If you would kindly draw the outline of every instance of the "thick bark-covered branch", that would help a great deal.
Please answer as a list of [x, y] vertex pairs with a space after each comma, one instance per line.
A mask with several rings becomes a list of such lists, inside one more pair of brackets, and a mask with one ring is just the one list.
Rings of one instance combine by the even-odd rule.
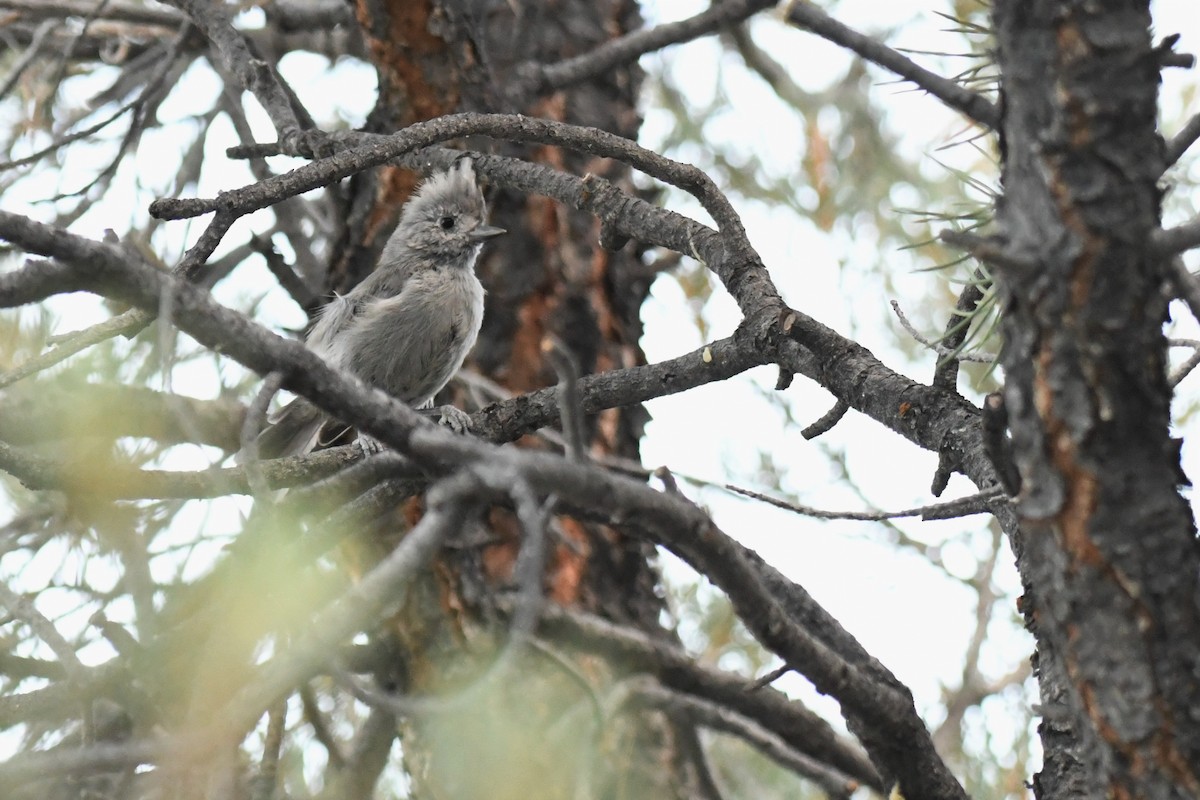
[[[4, 401], [5, 414], [0, 419], [0, 466], [32, 490], [58, 489], [113, 499], [162, 498], [208, 498], [253, 491], [246, 467], [211, 468], [193, 472], [149, 470], [91, 456], [84, 462], [60, 462], [13, 449], [10, 444], [37, 444], [88, 431], [103, 437], [142, 436], [168, 443], [200, 441], [231, 451], [240, 448], [238, 433], [245, 410], [240, 404], [164, 395], [148, 390], [86, 385], [86, 403], [61, 394], [49, 403], [32, 401], [28, 394]], [[763, 363], [763, 353], [732, 337], [664, 362], [585, 376], [578, 383], [582, 411], [589, 413], [634, 404], [728, 378]], [[491, 404], [472, 416], [471, 429], [476, 436], [497, 443], [509, 442], [560, 421], [559, 385]], [[362, 453], [347, 445], [308, 455], [269, 460], [253, 467], [271, 490], [306, 485], [331, 476], [357, 460]]]

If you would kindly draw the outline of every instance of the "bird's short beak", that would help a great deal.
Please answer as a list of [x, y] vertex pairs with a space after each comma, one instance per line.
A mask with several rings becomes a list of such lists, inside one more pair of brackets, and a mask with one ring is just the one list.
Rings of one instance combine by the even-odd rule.
[[468, 235], [471, 239], [479, 241], [487, 240], [506, 233], [506, 229], [488, 225], [480, 225], [470, 232]]

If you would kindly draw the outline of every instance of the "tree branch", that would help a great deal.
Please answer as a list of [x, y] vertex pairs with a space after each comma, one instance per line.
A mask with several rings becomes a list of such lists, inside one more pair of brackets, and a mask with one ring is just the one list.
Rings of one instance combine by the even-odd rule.
[[739, 738], [784, 768], [812, 781], [826, 792], [829, 797], [846, 799], [859, 788], [858, 782], [812, 758], [795, 750], [770, 731], [720, 705], [665, 689], [655, 681], [641, 680], [635, 688], [636, 696], [635, 701], [654, 707], [680, 711], [699, 725]]
[[[676, 229], [671, 241], [657, 241], [662, 235], [646, 240], [703, 260], [718, 276], [746, 312], [761, 305], [763, 295], [779, 299], [748, 239], [738, 214], [710, 177], [696, 167], [668, 159], [629, 140], [604, 131], [518, 115], [462, 113], [417, 123], [387, 137], [356, 135], [338, 137], [309, 132], [305, 144], [326, 148], [341, 142], [370, 142], [313, 162], [283, 175], [219, 195], [214, 199], [158, 200], [151, 204], [150, 213], [161, 219], [179, 219], [217, 211], [239, 216], [336, 181], [433, 144], [462, 136], [481, 135], [513, 141], [551, 144], [619, 160], [693, 195], [717, 223], [721, 246], [703, 245], [694, 238], [704, 228]], [[590, 176], [581, 182], [571, 205], [594, 194], [607, 195], [615, 213], [600, 216], [605, 223], [614, 224], [614, 217], [628, 218], [621, 206], [633, 201], [603, 180]], [[475, 157], [476, 171], [491, 178], [487, 165], [490, 156]], [[538, 193], [550, 193], [544, 188], [537, 188]], [[289, 143], [280, 143], [285, 151]]]
[[[137, 387], [114, 384], [55, 382], [35, 383], [0, 395], [0, 440], [17, 445], [30, 445], [60, 440], [65, 437], [93, 436], [112, 440], [124, 436], [147, 438], [170, 444], [193, 442], [212, 445], [231, 453], [238, 448], [238, 434], [246, 408], [234, 400], [204, 400]], [[63, 426], [63, 419], [71, 419], [71, 425]]]
[[883, 781], [860, 750], [837, 735], [824, 719], [775, 689], [748, 691], [744, 678], [698, 665], [688, 653], [672, 645], [655, 640], [643, 633], [584, 613], [568, 611], [552, 605], [544, 610], [539, 632], [555, 640], [561, 640], [635, 669], [656, 675], [663, 685], [677, 692], [704, 699], [754, 721], [785, 741], [795, 751], [804, 753], [881, 792]]
[[98, 15], [101, 19], [176, 28], [187, 18], [174, 11], [121, 0], [109, 0], [97, 11], [97, 3], [86, 0], [0, 0], [0, 8], [17, 12], [26, 17], [56, 19], [66, 17], [94, 18]]
[[1174, 165], [1200, 137], [1200, 114], [1194, 114], [1180, 131], [1167, 142], [1167, 146], [1164, 154], [1165, 160], [1164, 168], [1168, 168]]
[[787, 21], [845, 48], [915, 84], [947, 105], [979, 123], [991, 128], [997, 127], [1000, 117], [998, 108], [984, 97], [922, 67], [893, 49], [857, 32], [834, 19], [807, 0], [794, 0], [786, 13]]
[[[962, 798], [962, 790], [935, 754], [908, 694], [857, 669], [793, 622], [778, 603], [778, 591], [767, 591], [760, 576], [765, 565], [753, 564], [746, 552], [712, 524], [706, 515], [680, 497], [658, 493], [641, 483], [543, 453], [497, 447], [435, 428], [398, 400], [334, 370], [300, 343], [281, 340], [214, 302], [206, 292], [131, 259], [113, 245], [88, 241], [5, 212], [0, 212], [0, 235], [37, 252], [80, 263], [86, 270], [85, 285], [94, 290], [102, 287], [128, 301], [153, 309], [172, 283], [173, 319], [197, 341], [226, 353], [261, 374], [279, 370], [285, 375], [285, 386], [304, 395], [323, 410], [356, 426], [435, 472], [466, 465], [503, 483], [524, 479], [538, 494], [555, 494], [571, 505], [601, 511], [617, 524], [633, 521], [654, 540], [676, 552], [726, 592], [749, 629], [769, 648], [809, 677], [819, 690], [831, 694], [869, 730], [882, 731], [907, 743], [899, 752], [877, 747], [872, 754], [899, 778], [906, 793], [937, 798]], [[251, 704], [259, 714], [276, 697]]]
[[712, 4], [707, 10], [687, 19], [633, 32], [607, 42], [588, 53], [552, 64], [543, 65], [531, 63], [517, 69], [524, 83], [517, 96], [561, 88], [607, 72], [619, 66], [636, 60], [642, 55], [705, 36], [725, 27], [738, 24], [759, 11], [776, 5], [777, 0], [726, 0]]
[[1166, 256], [1175, 255], [1190, 249], [1200, 247], [1200, 217], [1175, 227], [1159, 231], [1152, 236], [1152, 244], [1156, 253]]
[[296, 141], [306, 127], [298, 116], [293, 97], [285, 91], [273, 67], [253, 55], [244, 37], [233, 25], [223, 4], [208, 3], [203, 0], [166, 0], [186, 14], [203, 33], [216, 49], [224, 66], [237, 76], [244, 88], [251, 92], [260, 103], [271, 120], [281, 141]]

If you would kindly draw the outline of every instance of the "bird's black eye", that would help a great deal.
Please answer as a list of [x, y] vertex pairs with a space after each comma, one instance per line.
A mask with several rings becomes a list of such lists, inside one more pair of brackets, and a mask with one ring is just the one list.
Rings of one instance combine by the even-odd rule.
[[438, 223], [443, 230], [449, 231], [455, 227], [455, 221], [454, 217], [446, 215], [441, 217]]

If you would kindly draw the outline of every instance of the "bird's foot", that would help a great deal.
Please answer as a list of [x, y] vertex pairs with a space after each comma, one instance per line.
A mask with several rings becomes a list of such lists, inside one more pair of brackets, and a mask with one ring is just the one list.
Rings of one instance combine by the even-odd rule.
[[386, 446], [383, 442], [364, 433], [359, 432], [353, 444], [359, 451], [363, 457], [368, 457], [379, 454], [385, 450]]
[[463, 435], [469, 433], [472, 427], [471, 416], [467, 413], [451, 405], [443, 405], [436, 410], [440, 413], [439, 424], [448, 428], [457, 434]]

